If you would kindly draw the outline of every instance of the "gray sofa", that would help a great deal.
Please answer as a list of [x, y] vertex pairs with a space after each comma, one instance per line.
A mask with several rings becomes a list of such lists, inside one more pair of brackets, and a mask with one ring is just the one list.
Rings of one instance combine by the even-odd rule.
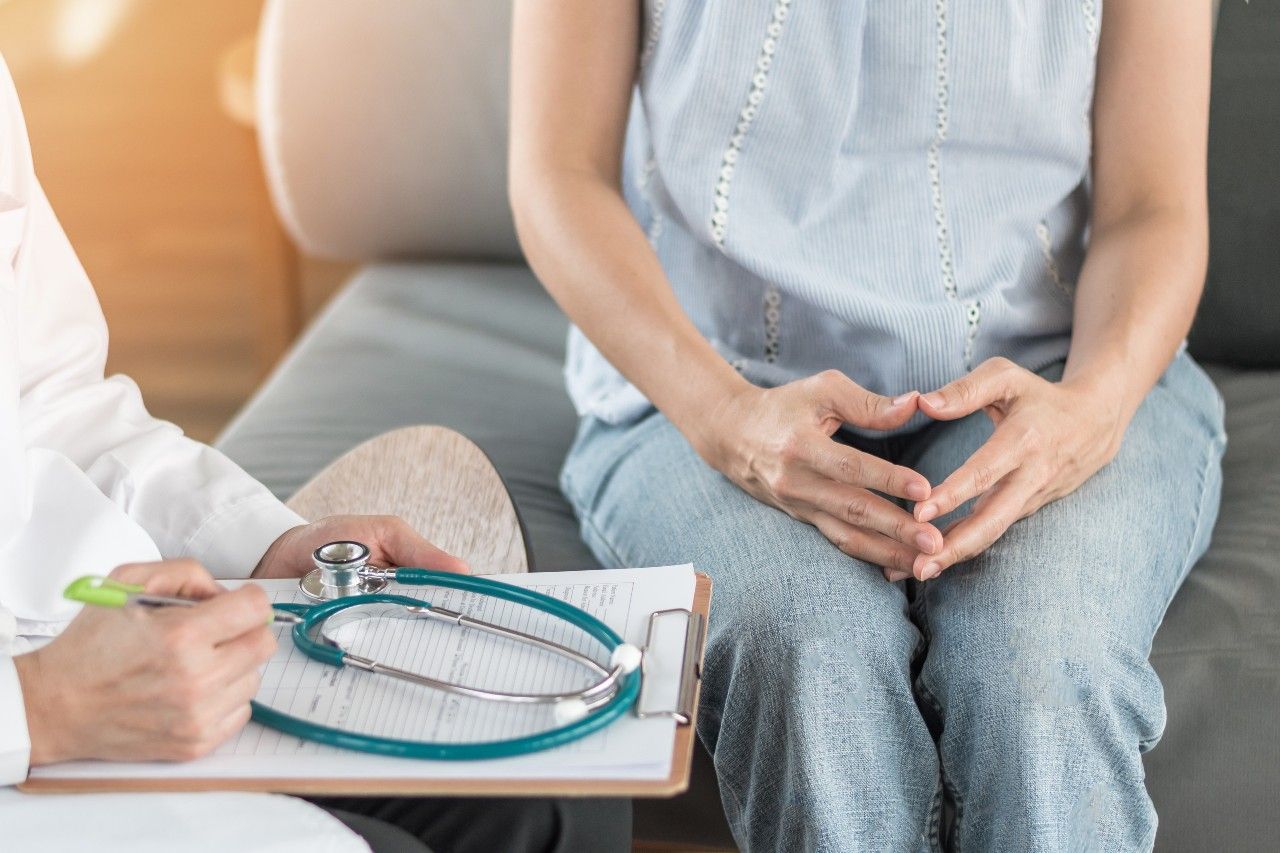
[[[576, 424], [560, 378], [566, 322], [520, 260], [504, 198], [507, 3], [350, 4], [347, 0], [272, 0], [266, 7], [259, 60], [259, 118], [264, 158], [280, 216], [305, 251], [368, 262], [326, 308], [220, 440], [220, 447], [284, 498], [333, 458], [365, 439], [403, 424], [434, 423], [457, 428], [484, 447], [506, 480], [527, 528], [537, 571], [593, 567], [555, 481]], [[1211, 549], [1176, 596], [1154, 646], [1153, 660], [1164, 681], [1169, 712], [1164, 742], [1147, 758], [1148, 783], [1160, 815], [1159, 850], [1276, 850], [1280, 832], [1280, 278], [1280, 6], [1230, 0], [1221, 12], [1216, 42], [1211, 143], [1212, 256], [1207, 293], [1190, 342], [1226, 397], [1229, 440], [1222, 508]], [[637, 803], [637, 838], [731, 848], [708, 758], [698, 755], [693, 790], [678, 799]]]

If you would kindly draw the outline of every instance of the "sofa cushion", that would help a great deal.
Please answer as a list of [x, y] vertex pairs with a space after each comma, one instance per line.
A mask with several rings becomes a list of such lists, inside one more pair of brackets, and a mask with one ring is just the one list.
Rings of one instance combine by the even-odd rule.
[[396, 427], [426, 423], [447, 426], [473, 439], [489, 456], [505, 480], [530, 537], [535, 565], [543, 569], [595, 568], [597, 564], [578, 538], [576, 520], [558, 491], [558, 472], [575, 431], [575, 415], [564, 391], [562, 375], [566, 322], [525, 266], [452, 264], [435, 265], [389, 264], [364, 268], [335, 298], [218, 441], [222, 449], [284, 499], [328, 463], [358, 443]]
[[1280, 783], [1280, 595], [1280, 434], [1280, 371], [1244, 371], [1210, 366], [1209, 372], [1225, 398], [1228, 442], [1221, 507], [1210, 550], [1192, 571], [1172, 603], [1154, 644], [1152, 661], [1164, 684], [1168, 718], [1164, 739], [1146, 758], [1148, 785], [1159, 815], [1158, 850], [1274, 850], [1280, 827], [1276, 798]]
[[[468, 435], [488, 453], [505, 479], [527, 528], [537, 569], [594, 568], [595, 561], [579, 541], [576, 521], [557, 489], [558, 470], [574, 434], [575, 418], [561, 383], [565, 320], [526, 268], [517, 265], [381, 265], [365, 269], [340, 293], [224, 435], [220, 447], [284, 498], [313, 474], [359, 442], [395, 427], [420, 423], [444, 424]], [[1148, 782], [1162, 821], [1158, 846], [1163, 850], [1266, 849], [1280, 833], [1280, 810], [1274, 809], [1274, 793], [1280, 786], [1280, 740], [1275, 736], [1280, 700], [1280, 520], [1280, 372], [1212, 369], [1227, 402], [1228, 445], [1222, 506], [1212, 546], [1175, 599], [1154, 644], [1153, 659], [1166, 687], [1169, 716], [1164, 742], [1147, 757]], [[712, 776], [700, 749], [691, 793], [675, 800], [637, 803], [637, 836], [702, 845], [728, 841]]]

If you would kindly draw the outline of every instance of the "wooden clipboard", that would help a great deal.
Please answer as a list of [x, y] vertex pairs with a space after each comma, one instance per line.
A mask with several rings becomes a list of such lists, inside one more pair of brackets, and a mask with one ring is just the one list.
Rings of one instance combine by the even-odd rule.
[[703, 644], [713, 585], [708, 574], [696, 573], [692, 613], [701, 617], [693, 664], [690, 694], [688, 724], [677, 724], [669, 777], [660, 780], [554, 779], [515, 780], [382, 778], [374, 779], [344, 778], [195, 778], [167, 779], [109, 778], [33, 778], [16, 786], [25, 793], [178, 792], [226, 791], [268, 792], [315, 796], [502, 796], [639, 797], [662, 798], [675, 796], [688, 790], [693, 751], [697, 741], [695, 727], [701, 681]]

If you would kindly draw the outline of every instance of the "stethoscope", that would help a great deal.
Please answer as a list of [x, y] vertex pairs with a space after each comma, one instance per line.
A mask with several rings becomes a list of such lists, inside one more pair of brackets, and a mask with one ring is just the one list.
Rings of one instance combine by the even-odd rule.
[[[560, 746], [603, 728], [628, 711], [634, 704], [640, 691], [642, 651], [622, 640], [608, 625], [577, 607], [541, 593], [486, 578], [415, 568], [384, 569], [369, 565], [370, 551], [362, 542], [340, 541], [321, 546], [313, 554], [314, 569], [299, 581], [300, 589], [317, 604], [278, 604], [274, 606], [299, 618], [290, 631], [295, 647], [309, 658], [337, 667], [349, 666], [455, 695], [502, 703], [552, 705], [556, 727], [529, 735], [502, 740], [463, 743], [404, 740], [339, 729], [296, 717], [256, 701], [251, 704], [255, 722], [313, 742], [382, 755], [440, 760], [469, 760], [511, 757]], [[372, 616], [380, 618], [432, 619], [510, 639], [565, 658], [591, 673], [596, 679], [583, 689], [556, 693], [513, 693], [465, 685], [423, 675], [347, 651], [335, 635], [343, 625]], [[607, 667], [580, 652], [549, 640], [440, 607], [420, 599], [381, 592], [391, 580], [401, 584], [438, 587], [470, 592], [528, 607], [563, 620], [597, 641], [610, 656]]]

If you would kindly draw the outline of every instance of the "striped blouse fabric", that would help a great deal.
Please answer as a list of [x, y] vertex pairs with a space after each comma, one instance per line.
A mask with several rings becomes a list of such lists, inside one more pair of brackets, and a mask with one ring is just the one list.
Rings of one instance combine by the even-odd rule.
[[[1065, 356], [1069, 342], [1073, 283], [1082, 263], [1087, 229], [1090, 112], [1101, 9], [1099, 0], [1009, 0], [1003, 3], [900, 0], [647, 0], [640, 70], [627, 136], [622, 182], [629, 206], [645, 230], [684, 309], [722, 355], [756, 384], [772, 386], [832, 368], [883, 394], [939, 387], [991, 356], [1004, 355], [1034, 370]], [[574, 328], [565, 373], [577, 410], [615, 424], [639, 418], [652, 405]]]

